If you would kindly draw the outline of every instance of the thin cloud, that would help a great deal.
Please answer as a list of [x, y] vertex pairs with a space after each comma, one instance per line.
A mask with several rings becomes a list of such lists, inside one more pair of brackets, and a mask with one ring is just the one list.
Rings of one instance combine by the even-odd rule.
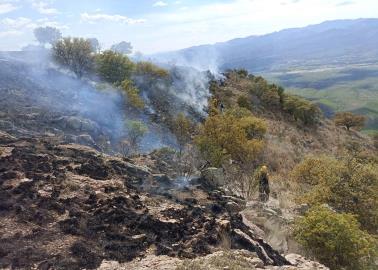
[[32, 7], [36, 10], [41, 14], [48, 15], [54, 15], [59, 13], [57, 9], [51, 7], [50, 8], [48, 3], [41, 1], [32, 1]]
[[52, 21], [47, 18], [43, 18], [35, 20], [30, 19], [30, 18], [23, 17], [19, 17], [17, 18], [5, 18], [0, 21], [0, 26], [5, 29], [8, 34], [10, 35], [17, 32], [17, 33], [21, 32], [26, 29], [33, 29], [39, 27], [47, 27], [45, 26], [55, 27], [59, 29], [68, 29], [68, 26], [64, 25], [61, 24], [55, 21]]
[[153, 6], [156, 7], [163, 7], [168, 5], [169, 4], [163, 1], [158, 1], [154, 3]]
[[353, 1], [345, 1], [341, 2], [335, 5], [338, 6], [345, 6], [355, 4], [355, 2]]
[[8, 29], [13, 29], [13, 30], [17, 29], [30, 28], [34, 28], [35, 26], [31, 19], [24, 17], [20, 17], [15, 19], [9, 18], [5, 18], [1, 21], [1, 25], [7, 28]]
[[3, 14], [8, 13], [15, 10], [19, 8], [19, 7], [14, 5], [10, 3], [0, 3], [0, 14]]
[[13, 36], [17, 36], [22, 35], [22, 32], [20, 31], [13, 30], [9, 31], [6, 31], [0, 32], [0, 38], [3, 38]]
[[143, 23], [146, 21], [143, 19], [134, 19], [124, 16], [115, 14], [115, 15], [106, 14], [98, 13], [92, 14], [86, 13], [82, 13], [81, 16], [81, 20], [85, 22], [94, 23], [101, 21], [106, 21], [119, 23], [126, 24], [134, 24]]

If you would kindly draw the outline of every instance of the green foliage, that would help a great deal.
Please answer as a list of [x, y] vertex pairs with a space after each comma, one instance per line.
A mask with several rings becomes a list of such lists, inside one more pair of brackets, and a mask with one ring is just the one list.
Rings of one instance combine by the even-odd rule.
[[227, 115], [237, 118], [241, 118], [246, 117], [253, 116], [253, 115], [250, 110], [246, 109], [247, 108], [237, 107], [233, 107], [231, 108], [226, 110], [225, 113]]
[[250, 76], [249, 79], [250, 83], [249, 86], [249, 90], [251, 94], [256, 96], [260, 99], [262, 103], [269, 106], [270, 107], [279, 107], [282, 105], [283, 101], [283, 95], [284, 89], [281, 87], [279, 87], [274, 84], [269, 84], [263, 77], [259, 76]]
[[369, 269], [373, 269], [374, 258], [377, 256], [377, 241], [370, 235], [359, 228], [359, 224], [353, 215], [349, 214], [340, 214], [336, 213], [324, 206], [317, 206], [310, 209], [305, 216], [297, 220], [294, 227], [294, 235], [297, 241], [313, 254], [319, 261], [334, 269], [362, 270]]
[[146, 75], [155, 78], [165, 78], [169, 76], [169, 72], [168, 71], [153, 64], [150, 62], [143, 61], [136, 63], [135, 74], [138, 75]]
[[242, 78], [246, 78], [248, 75], [248, 71], [245, 69], [238, 69], [234, 71]]
[[305, 125], [313, 125], [317, 123], [321, 115], [321, 112], [319, 108], [315, 104], [311, 103], [311, 102], [299, 97], [290, 95], [284, 95], [283, 102], [283, 106], [284, 110], [293, 116], [296, 121], [300, 121]]
[[365, 124], [366, 118], [365, 116], [354, 114], [350, 112], [340, 112], [335, 114], [334, 121], [337, 126], [343, 126], [347, 128], [347, 130], [350, 130], [351, 127], [353, 127], [359, 130], [363, 128]]
[[128, 141], [131, 147], [134, 151], [134, 152], [138, 151], [139, 147], [139, 145], [144, 136], [148, 131], [148, 129], [146, 125], [142, 122], [138, 121], [128, 121], [126, 124], [128, 131]]
[[60, 65], [69, 69], [75, 73], [79, 78], [93, 69], [93, 62], [92, 47], [91, 42], [87, 40], [82, 38], [65, 38], [58, 41], [53, 45], [53, 57], [56, 62]]
[[350, 159], [338, 160], [331, 157], [321, 156], [319, 157], [311, 157], [306, 159], [295, 167], [291, 175], [294, 180], [302, 185], [301, 201], [313, 205], [326, 203], [338, 210], [348, 212], [355, 214], [363, 227], [368, 230], [373, 232], [377, 230], [378, 226], [378, 169], [375, 163], [362, 163], [357, 159]]
[[262, 150], [264, 145], [261, 136], [264, 129], [262, 120], [261, 120], [252, 116], [238, 118], [227, 113], [222, 115], [220, 114], [212, 116], [206, 119], [205, 123], [201, 125], [199, 135], [196, 136], [195, 141], [203, 157], [207, 160], [214, 166], [221, 166], [224, 161], [231, 159], [240, 163], [246, 163], [255, 160]]
[[121, 83], [121, 89], [127, 94], [128, 102], [130, 105], [138, 109], [143, 109], [145, 104], [144, 103], [143, 99], [140, 97], [139, 93], [139, 89], [134, 86], [133, 82], [127, 79]]
[[132, 73], [134, 69], [134, 64], [130, 61], [128, 57], [120, 53], [115, 52], [107, 50], [96, 56], [96, 66], [97, 72], [101, 78], [108, 82], [112, 83], [119, 84], [125, 80], [130, 78]]
[[[330, 112], [334, 111], [337, 112], [353, 110], [354, 113], [365, 115], [367, 119], [364, 129], [373, 130], [378, 130], [378, 93], [377, 89], [378, 81], [378, 76], [376, 76], [378, 69], [377, 65], [370, 65], [358, 67], [355, 65], [347, 65], [343, 68], [330, 69], [308, 72], [305, 68], [301, 71], [296, 70], [295, 74], [288, 74], [287, 72], [270, 74], [266, 74], [270, 80], [278, 82], [286, 87], [288, 92], [310, 99], [315, 102], [323, 105]], [[344, 74], [350, 74], [347, 76]]]
[[378, 150], [378, 132], [377, 132], [372, 135], [373, 139], [373, 142], [376, 149]]
[[193, 134], [194, 128], [194, 123], [182, 113], [179, 113], [175, 119], [173, 121], [172, 129], [177, 139], [177, 141], [180, 147], [180, 152], [184, 149], [185, 145], [191, 141], [191, 135]]
[[249, 116], [247, 117], [243, 117], [239, 119], [239, 126], [244, 130], [248, 140], [256, 139], [262, 139], [264, 136], [267, 130], [266, 124], [263, 120], [253, 116]]
[[243, 95], [241, 96], [239, 96], [237, 100], [237, 105], [238, 103], [239, 107], [248, 109], [249, 110], [253, 109], [252, 108], [252, 105], [250, 101], [247, 96]]

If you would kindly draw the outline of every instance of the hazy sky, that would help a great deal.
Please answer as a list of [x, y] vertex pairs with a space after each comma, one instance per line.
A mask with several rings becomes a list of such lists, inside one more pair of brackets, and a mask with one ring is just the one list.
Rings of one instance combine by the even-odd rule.
[[0, 0], [0, 50], [16, 50], [28, 44], [35, 42], [33, 35], [33, 28], [40, 26], [54, 26], [60, 29], [65, 36], [97, 37], [104, 48], [108, 47], [113, 43], [124, 40], [132, 42], [135, 50], [149, 53], [172, 50], [202, 44], [213, 43], [239, 37], [267, 33], [290, 27], [298, 27], [322, 22], [326, 20], [364, 18], [378, 18], [378, 0], [221, 0], [217, 1], [205, 0], [164, 0], [160, 1], [152, 0]]

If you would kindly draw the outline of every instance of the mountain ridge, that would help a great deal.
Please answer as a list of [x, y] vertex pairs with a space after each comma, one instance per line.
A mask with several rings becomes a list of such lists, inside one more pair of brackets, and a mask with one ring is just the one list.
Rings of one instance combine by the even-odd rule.
[[[378, 60], [378, 52], [374, 45], [378, 43], [375, 37], [377, 33], [378, 19], [372, 18], [362, 18], [353, 20], [336, 20], [328, 21], [303, 27], [285, 29], [263, 35], [253, 35], [242, 38], [231, 39], [229, 41], [212, 44], [206, 44], [187, 48], [176, 51], [152, 55], [153, 58], [159, 61], [171, 60], [176, 60], [180, 64], [182, 62], [195, 64], [199, 64], [205, 67], [205, 59], [201, 60], [202, 56], [207, 55], [206, 60], [208, 60], [209, 56], [217, 58], [216, 62], [221, 70], [232, 68], [247, 68], [250, 72], [263, 71], [268, 71], [293, 68], [302, 60], [297, 57], [305, 57], [306, 65], [321, 65], [369, 62], [372, 55], [374, 60]], [[360, 60], [352, 58], [352, 54], [358, 52]], [[366, 49], [358, 48], [358, 44], [365, 44]], [[324, 57], [328, 62], [319, 62]], [[343, 50], [338, 53], [336, 48], [340, 48]], [[345, 52], [349, 58], [345, 59]], [[303, 48], [298, 50], [298, 45]], [[321, 47], [315, 45], [320, 43]], [[315, 34], [315, 38], [310, 36]], [[327, 50], [327, 55], [323, 54]], [[337, 61], [331, 59], [335, 57]], [[304, 47], [307, 44], [308, 48]]]

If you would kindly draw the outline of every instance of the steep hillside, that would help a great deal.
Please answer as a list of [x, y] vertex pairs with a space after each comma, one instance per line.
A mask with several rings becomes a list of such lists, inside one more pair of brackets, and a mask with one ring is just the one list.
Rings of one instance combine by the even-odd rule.
[[[290, 172], [309, 154], [339, 155], [346, 151], [349, 143], [355, 143], [370, 159], [375, 150], [370, 139], [357, 132], [344, 130], [323, 119], [318, 107], [307, 101], [285, 93], [284, 89], [242, 70], [236, 70], [225, 73], [218, 79], [189, 68], [176, 68], [166, 71], [145, 63], [148, 69], [165, 74], [163, 78], [154, 76], [156, 72], [128, 78], [140, 89], [135, 95], [144, 102], [142, 108], [135, 108], [126, 94], [115, 84], [105, 84], [93, 74], [79, 79], [47, 62], [29, 63], [9, 58], [2, 61], [0, 72], [0, 232], [0, 268], [11, 269], [173, 269], [223, 269], [227, 267], [241, 269], [328, 269], [323, 265], [292, 253], [307, 255], [290, 234], [292, 222], [310, 206], [298, 206], [296, 201], [297, 191], [290, 180]], [[268, 203], [258, 201], [256, 172], [263, 163], [269, 167], [271, 180], [271, 197]], [[137, 120], [148, 127], [149, 132], [141, 135], [140, 147], [134, 152], [123, 151], [122, 139], [131, 139], [134, 134], [124, 121]], [[214, 160], [206, 153], [215, 153], [219, 166], [215, 169]], [[209, 126], [217, 131], [205, 133]], [[205, 75], [212, 81], [203, 80]]]
[[182, 64], [191, 65], [198, 68], [214, 70], [224, 70], [232, 68], [244, 68], [255, 74], [261, 75], [285, 87], [291, 92], [315, 101], [319, 103], [327, 116], [331, 116], [337, 111], [351, 111], [368, 116], [367, 130], [376, 130], [378, 117], [377, 106], [378, 99], [377, 95], [378, 91], [376, 77], [378, 56], [377, 43], [378, 19], [359, 19], [357, 20], [350, 20], [328, 21], [323, 23], [302, 28], [288, 29], [266, 35], [241, 38], [222, 43], [194, 47], [175, 52], [152, 56], [161, 62], [170, 61]]

